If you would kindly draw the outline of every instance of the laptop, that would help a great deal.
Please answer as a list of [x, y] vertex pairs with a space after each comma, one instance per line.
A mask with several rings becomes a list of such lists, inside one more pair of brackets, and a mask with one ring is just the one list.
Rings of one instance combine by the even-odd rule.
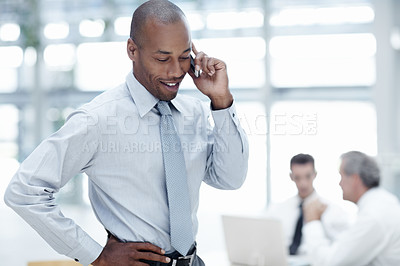
[[273, 218], [261, 217], [253, 217], [226, 215], [222, 215], [222, 220], [224, 232], [226, 247], [229, 260], [234, 265], [263, 266], [285, 266], [289, 265], [288, 252], [285, 244], [285, 240], [281, 222]]

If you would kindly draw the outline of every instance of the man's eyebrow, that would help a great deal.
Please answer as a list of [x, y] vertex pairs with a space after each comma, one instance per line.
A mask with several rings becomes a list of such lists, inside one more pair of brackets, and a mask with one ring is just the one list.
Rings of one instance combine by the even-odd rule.
[[155, 53], [169, 55], [173, 53], [171, 52], [161, 50], [159, 50]]
[[[160, 50], [159, 50], [155, 53], [159, 54], [170, 55], [172, 54], [172, 52]], [[190, 47], [185, 50], [182, 52], [185, 53], [191, 51], [191, 48]]]

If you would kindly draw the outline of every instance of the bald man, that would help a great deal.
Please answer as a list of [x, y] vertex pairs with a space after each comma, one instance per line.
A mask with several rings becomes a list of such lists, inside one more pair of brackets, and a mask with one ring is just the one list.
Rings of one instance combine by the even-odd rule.
[[[196, 254], [197, 212], [199, 201], [199, 192], [202, 181], [218, 189], [237, 189], [243, 184], [247, 173], [248, 143], [237, 117], [233, 97], [229, 89], [226, 63], [196, 50], [192, 42], [187, 21], [182, 11], [169, 1], [148, 1], [137, 8], [132, 17], [131, 33], [127, 43], [127, 52], [134, 70], [127, 75], [125, 83], [100, 95], [71, 114], [62, 128], [40, 144], [23, 163], [11, 181], [5, 196], [5, 202], [27, 221], [55, 250], [72, 258], [84, 265], [90, 264], [97, 266], [110, 265], [185, 265], [200, 266], [205, 264]], [[189, 243], [187, 252], [180, 251], [171, 237], [172, 212], [180, 212], [170, 204], [166, 178], [167, 161], [163, 161], [164, 149], [162, 145], [160, 121], [162, 113], [159, 104], [170, 110], [169, 116], [173, 119], [181, 144], [177, 149], [183, 151], [185, 179], [179, 194], [188, 194], [188, 201], [181, 200], [180, 205], [188, 205], [188, 222], [177, 229], [180, 238]], [[63, 216], [55, 200], [56, 193], [73, 177], [80, 172], [85, 172], [89, 178], [89, 195], [93, 209], [99, 221], [109, 233], [107, 243], [103, 248], [73, 221]], [[197, 99], [178, 94], [180, 84], [188, 72], [198, 90], [210, 99], [209, 107]], [[194, 70], [190, 70], [190, 52], [195, 53]], [[214, 128], [208, 123], [211, 115], [214, 121]], [[183, 233], [188, 225], [191, 231]]]

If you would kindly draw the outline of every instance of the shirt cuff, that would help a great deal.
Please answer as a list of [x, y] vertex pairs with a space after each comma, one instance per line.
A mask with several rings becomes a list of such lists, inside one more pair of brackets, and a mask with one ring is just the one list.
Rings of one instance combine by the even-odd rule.
[[219, 129], [223, 128], [223, 127], [228, 125], [230, 123], [226, 123], [228, 119], [233, 121], [236, 127], [239, 125], [239, 121], [237, 115], [235, 104], [234, 101], [231, 106], [225, 109], [216, 110], [212, 110], [212, 116], [216, 127]]
[[319, 236], [324, 235], [324, 229], [322, 224], [320, 220], [315, 220], [310, 222], [309, 222], [305, 224], [302, 230], [304, 234], [319, 235]]
[[304, 243], [308, 253], [313, 252], [315, 248], [318, 248], [322, 246], [328, 246], [330, 245], [330, 241], [326, 236], [324, 228], [320, 220], [316, 220], [306, 223], [304, 227], [303, 225], [302, 231], [304, 238]]
[[83, 265], [89, 265], [98, 258], [103, 249], [103, 247], [91, 238], [89, 236], [85, 236], [85, 237], [82, 241], [80, 247], [71, 251], [70, 253], [66, 254], [69, 257], [82, 264]]

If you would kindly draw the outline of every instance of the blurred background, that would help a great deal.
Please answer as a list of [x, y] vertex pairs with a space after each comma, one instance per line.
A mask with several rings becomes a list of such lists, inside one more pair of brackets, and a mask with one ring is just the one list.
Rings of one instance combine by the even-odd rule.
[[[340, 154], [350, 150], [359, 150], [377, 158], [382, 168], [383, 186], [400, 197], [400, 32], [400, 0], [181, 0], [175, 2], [186, 14], [191, 27], [193, 41], [198, 49], [227, 62], [230, 81], [230, 87], [234, 94], [241, 123], [248, 135], [250, 143], [250, 157], [247, 181], [239, 191], [219, 191], [203, 185], [199, 213], [200, 227], [198, 236], [199, 252], [208, 265], [218, 265], [224, 246], [220, 214], [257, 212], [264, 209], [269, 203], [281, 201], [295, 194], [296, 190], [289, 177], [289, 159], [297, 153], [308, 153], [314, 156], [318, 173], [315, 185], [321, 195], [346, 207], [351, 213], [356, 207], [341, 201], [338, 168]], [[125, 81], [125, 77], [131, 69], [131, 62], [126, 54], [126, 44], [129, 34], [131, 16], [136, 7], [145, 1], [125, 0], [0, 0], [0, 195], [2, 199], [7, 185], [19, 165], [41, 141], [61, 126], [70, 112], [100, 93]], [[8, 266], [25, 266], [27, 261], [65, 258], [54, 251], [20, 218], [0, 201], [0, 264]], [[58, 199], [66, 215], [74, 219], [100, 243], [105, 244], [105, 232], [92, 213], [87, 195], [87, 176], [81, 175], [73, 178], [59, 194]], [[203, 98], [188, 78], [182, 83], [181, 93]]]

